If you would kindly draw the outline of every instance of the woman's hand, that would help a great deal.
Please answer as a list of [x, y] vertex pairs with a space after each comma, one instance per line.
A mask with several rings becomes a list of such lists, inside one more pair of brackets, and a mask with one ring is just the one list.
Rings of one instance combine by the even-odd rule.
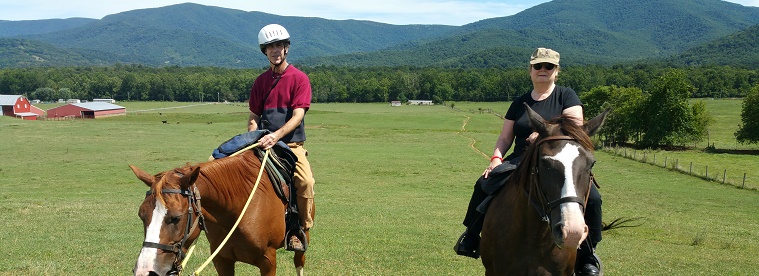
[[484, 178], [488, 178], [490, 172], [496, 167], [502, 164], [502, 160], [499, 158], [493, 158], [488, 166], [483, 173], [484, 177]]
[[534, 133], [531, 133], [529, 137], [526, 139], [529, 144], [531, 144], [535, 142], [535, 141], [539, 135], [537, 132], [532, 132]]

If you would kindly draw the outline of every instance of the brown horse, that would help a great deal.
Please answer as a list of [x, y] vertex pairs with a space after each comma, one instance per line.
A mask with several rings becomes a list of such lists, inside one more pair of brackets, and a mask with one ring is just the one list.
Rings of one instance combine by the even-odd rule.
[[[251, 150], [241, 154], [195, 165], [190, 165], [151, 175], [134, 166], [130, 166], [137, 177], [151, 188], [138, 210], [145, 228], [145, 240], [134, 269], [134, 275], [170, 275], [179, 274], [182, 261], [189, 247], [198, 237], [203, 227], [212, 251], [219, 247], [241, 213], [256, 182], [261, 162]], [[276, 275], [276, 250], [284, 246], [285, 238], [285, 202], [277, 196], [268, 175], [264, 173], [248, 208], [240, 224], [213, 260], [218, 275], [234, 275], [235, 262], [239, 261], [257, 266], [261, 275]], [[295, 252], [294, 261], [298, 275], [302, 275], [306, 257], [303, 252]]]
[[564, 117], [548, 122], [527, 106], [527, 112], [530, 123], [539, 136], [530, 146], [525, 153], [522, 161], [503, 189], [493, 199], [485, 216], [480, 249], [483, 264], [486, 269], [486, 275], [573, 275], [578, 246], [588, 235], [588, 228], [585, 223], [583, 213], [591, 183], [591, 169], [594, 163], [593, 146], [589, 137], [599, 129], [609, 110], [587, 122], [581, 127], [576, 125], [571, 118]]

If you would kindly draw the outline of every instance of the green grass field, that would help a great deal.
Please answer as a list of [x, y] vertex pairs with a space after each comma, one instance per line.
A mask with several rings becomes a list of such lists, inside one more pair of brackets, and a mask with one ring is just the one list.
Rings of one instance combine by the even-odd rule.
[[[467, 112], [464, 107], [478, 103], [455, 103], [463, 112], [440, 106], [411, 106], [391, 107], [386, 104], [315, 104], [306, 117], [309, 157], [315, 172], [317, 214], [305, 272], [310, 275], [475, 275], [484, 273], [480, 261], [455, 255], [451, 247], [463, 229], [461, 223], [474, 181], [485, 167], [503, 121], [494, 115]], [[177, 108], [191, 103], [134, 103], [118, 103], [127, 107], [130, 115], [93, 120], [55, 121], [24, 121], [0, 116], [0, 149], [4, 153], [0, 161], [0, 209], [5, 215], [0, 225], [6, 230], [0, 237], [0, 275], [67, 275], [80, 274], [129, 275], [142, 243], [142, 225], [136, 214], [147, 187], [134, 177], [127, 165], [133, 164], [153, 174], [192, 162], [203, 162], [220, 143], [245, 130], [246, 106], [219, 104]], [[759, 252], [759, 213], [759, 192], [720, 184], [598, 151], [595, 171], [602, 186], [605, 221], [620, 217], [644, 217], [642, 226], [608, 231], [599, 248], [608, 275], [756, 275], [759, 271], [755, 257]], [[211, 252], [203, 238], [185, 273], [195, 270]], [[294, 275], [290, 252], [280, 251], [277, 271], [282, 275]], [[239, 264], [240, 275], [258, 274], [252, 266]], [[491, 103], [494, 110], [506, 110], [508, 103]], [[202, 275], [216, 275], [211, 266]], [[756, 173], [756, 164], [743, 168]], [[710, 158], [708, 153], [693, 158]]]

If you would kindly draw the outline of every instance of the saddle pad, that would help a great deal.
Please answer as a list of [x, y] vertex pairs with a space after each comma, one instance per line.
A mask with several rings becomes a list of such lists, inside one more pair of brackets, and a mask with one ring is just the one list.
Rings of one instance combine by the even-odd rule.
[[[258, 130], [244, 133], [235, 136], [223, 143], [213, 151], [212, 156], [217, 159], [226, 157], [238, 151], [256, 143], [261, 137], [270, 133], [268, 130]], [[288, 171], [292, 171], [297, 161], [297, 157], [284, 142], [280, 141], [272, 148], [274, 153], [283, 164]]]

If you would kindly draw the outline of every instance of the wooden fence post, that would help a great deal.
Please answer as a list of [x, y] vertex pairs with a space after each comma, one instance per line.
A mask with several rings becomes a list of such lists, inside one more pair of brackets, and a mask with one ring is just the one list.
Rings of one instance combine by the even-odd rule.
[[746, 177], [746, 173], [744, 173], [742, 187], [741, 185], [742, 190], [745, 186]]
[[727, 183], [726, 182], [726, 169], [724, 169], [723, 176], [723, 184]]

